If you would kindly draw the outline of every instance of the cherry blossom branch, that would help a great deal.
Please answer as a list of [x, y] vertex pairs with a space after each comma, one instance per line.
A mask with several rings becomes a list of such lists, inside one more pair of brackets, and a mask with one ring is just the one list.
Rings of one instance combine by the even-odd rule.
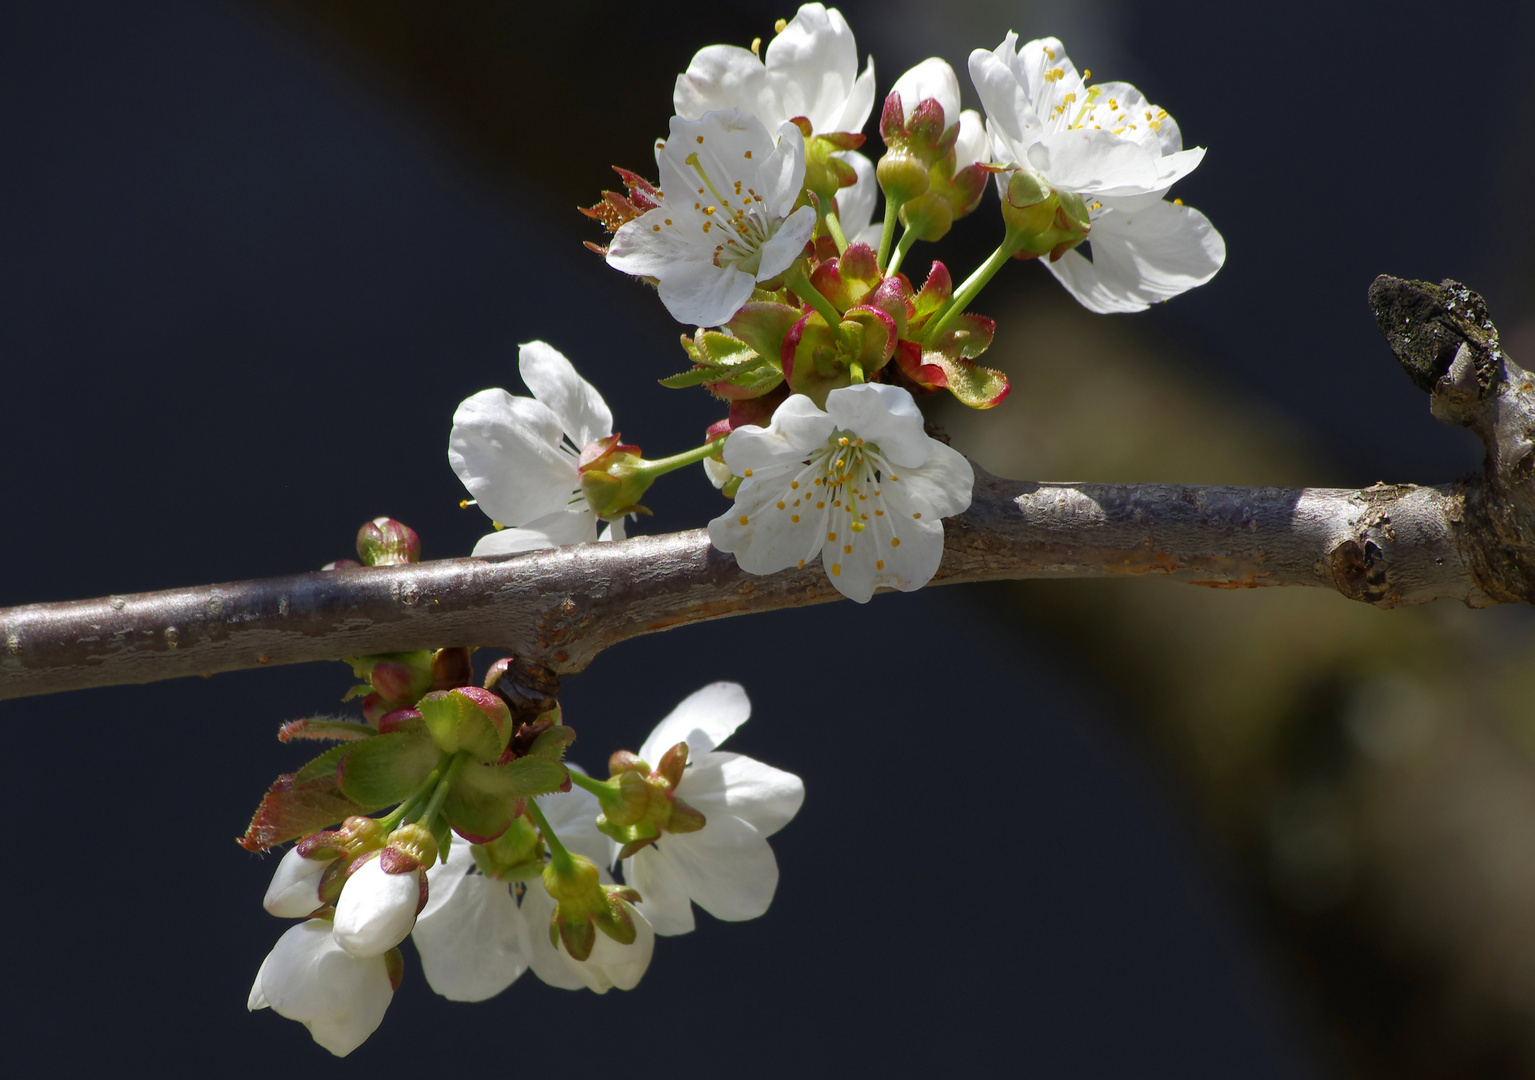
[[[1535, 379], [1503, 355], [1479, 296], [1451, 281], [1438, 286], [1381, 277], [1371, 289], [1371, 302], [1389, 342], [1441, 421], [1472, 426], [1489, 448], [1483, 474], [1440, 486], [1384, 485], [1358, 490], [1030, 482], [999, 479], [979, 469], [971, 509], [947, 522], [945, 556], [934, 583], [1151, 575], [1214, 588], [1315, 585], [1382, 608], [1452, 597], [1474, 607], [1535, 599]], [[764, 576], [748, 575], [697, 530], [612, 543], [590, 544], [520, 555], [345, 570], [0, 610], [0, 699], [257, 667], [453, 645], [495, 645], [560, 675], [582, 671], [601, 650], [633, 637], [706, 620], [840, 599], [818, 564]]]

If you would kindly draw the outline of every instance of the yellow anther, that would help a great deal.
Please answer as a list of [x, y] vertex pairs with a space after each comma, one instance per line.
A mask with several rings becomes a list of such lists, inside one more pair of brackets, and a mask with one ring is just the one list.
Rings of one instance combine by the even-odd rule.
[[875, 509], [875, 517], [883, 517], [885, 512], [881, 509]]
[[1054, 61], [1056, 55], [1053, 49], [1048, 46], [1043, 46], [1043, 52], [1045, 53], [1049, 60]]
[[661, 225], [654, 225], [652, 231], [657, 232], [661, 231]]
[[738, 518], [740, 525], [745, 526], [749, 524], [749, 520], [747, 515], [742, 515]]
[[751, 52], [755, 55], [760, 54], [760, 49], [762, 41], [763, 40], [759, 37], [753, 39], [750, 48]]
[[1175, 198], [1172, 204], [1181, 206], [1184, 205], [1182, 198]]
[[854, 533], [858, 533], [864, 531], [865, 527], [861, 521], [856, 521], [851, 524], [851, 528]]
[[745, 159], [752, 159], [752, 151], [748, 150], [744, 152]]
[[469, 506], [477, 504], [477, 500], [469, 499], [460, 500], [459, 505], [460, 509], [467, 509]]
[[829, 532], [827, 535], [827, 541], [831, 542], [835, 542], [837, 538], [835, 532]]
[[1082, 76], [1084, 80], [1085, 80], [1091, 77], [1091, 69], [1084, 69]]
[[[838, 459], [834, 467], [840, 470], [845, 466], [845, 459]], [[841, 479], [839, 476], [839, 480]]]
[[877, 560], [876, 565], [877, 571], [882, 571], [884, 568], [884, 560]]
[[838, 441], [840, 447], [845, 447], [849, 445], [849, 439], [846, 437], [840, 437]]
[[797, 490], [799, 486], [797, 479], [796, 481], [791, 481], [791, 489]]
[[665, 225], [670, 226], [673, 224], [672, 219], [665, 219]]
[[843, 548], [845, 554], [851, 554], [852, 550], [852, 544], [846, 544]]
[[791, 523], [798, 524], [800, 521], [800, 516], [796, 514], [791, 516]]
[[797, 569], [803, 569], [806, 560], [802, 559], [798, 561]]
[[922, 515], [919, 511], [913, 514], [914, 519], [921, 519]]
[[786, 509], [786, 504], [781, 500], [777, 502], [776, 507], [781, 511]]
[[780, 18], [774, 24], [775, 33], [782, 33], [785, 29], [787, 25], [787, 20]]
[[892, 537], [891, 542], [891, 547], [899, 547], [901, 542], [899, 537]]
[[833, 563], [831, 570], [833, 576], [840, 576], [841, 567], [840, 563]]
[[749, 478], [753, 476], [753, 470], [749, 468], [745, 469], [743, 474], [743, 478]]
[[821, 510], [819, 509], [824, 509], [825, 505], [825, 501], [818, 501], [816, 504], [816, 509]]

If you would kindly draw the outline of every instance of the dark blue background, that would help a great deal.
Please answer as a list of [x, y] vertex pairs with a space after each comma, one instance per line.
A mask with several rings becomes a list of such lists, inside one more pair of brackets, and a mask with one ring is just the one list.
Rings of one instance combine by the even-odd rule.
[[[615, 405], [619, 428], [653, 453], [671, 453], [716, 416], [702, 396], [661, 391], [653, 380], [676, 365], [675, 327], [652, 297], [579, 247], [593, 232], [567, 208], [612, 180], [599, 174], [559, 176], [563, 200], [547, 197], [549, 159], [502, 187], [467, 169], [415, 122], [252, 9], [167, 1], [133, 5], [28, 1], [0, 12], [0, 361], [5, 471], [0, 476], [0, 605], [295, 572], [347, 555], [358, 523], [385, 512], [416, 526], [430, 558], [464, 554], [484, 528], [444, 461], [449, 418], [458, 400], [488, 385], [515, 387], [515, 342], [543, 336], [566, 352]], [[1096, 695], [1043, 631], [986, 624], [963, 589], [711, 625], [629, 643], [567, 683], [566, 716], [582, 735], [572, 757], [595, 767], [707, 680], [740, 679], [755, 701], [755, 717], [730, 745], [806, 777], [806, 808], [775, 842], [784, 877], [768, 916], [662, 941], [641, 988], [600, 998], [546, 988], [529, 975], [491, 1004], [452, 1007], [431, 995], [413, 959], [383, 1028], [344, 1069], [553, 1069], [571, 1052], [641, 1076], [999, 1070], [1035, 1075], [1259, 1075], [1319, 1069], [1276, 989], [1284, 971], [1253, 940], [1208, 854], [1194, 851], [1176, 796], [1103, 721], [1123, 706]], [[1210, 375], [1301, 414], [1339, 455], [1336, 480], [1443, 479], [1475, 461], [1462, 439], [1434, 424], [1379, 342], [1362, 296], [1374, 273], [1463, 278], [1486, 293], [1503, 326], [1530, 316], [1529, 91], [1521, 73], [1530, 20], [1462, 4], [1451, 29], [1426, 5], [1396, 5], [1388, 22], [1326, 6], [1236, 17], [1171, 5], [1116, 5], [1118, 74], [1147, 88], [1211, 154], [1181, 193], [1223, 229], [1231, 262], [1212, 285], [1136, 320], [1146, 335], [1181, 344]], [[251, 977], [282, 926], [258, 907], [271, 867], [232, 844], [267, 783], [303, 757], [270, 738], [279, 722], [331, 706], [351, 681], [339, 663], [0, 703], [10, 763], [0, 803], [10, 839], [4, 1025], [8, 1060], [29, 1073], [113, 1073], [143, 1067], [248, 1076], [333, 1065], [297, 1024], [243, 1008]], [[622, 32], [547, 42], [595, 93], [652, 97], [654, 132], [591, 130], [582, 137], [641, 145], [666, 124], [670, 80], [628, 74]], [[863, 50], [878, 54], [881, 93], [903, 68], [939, 46], [960, 67], [964, 51], [877, 23], [879, 8], [846, 7]], [[697, 46], [759, 35], [784, 8], [693, 20], [637, 70], [678, 71]], [[661, 489], [655, 529], [700, 525], [718, 504], [692, 471]], [[1052, 30], [1040, 15], [967, 13], [965, 46]], [[1037, 287], [1044, 273], [1025, 267], [999, 290]], [[957, 249], [982, 253], [990, 232], [974, 227]]]

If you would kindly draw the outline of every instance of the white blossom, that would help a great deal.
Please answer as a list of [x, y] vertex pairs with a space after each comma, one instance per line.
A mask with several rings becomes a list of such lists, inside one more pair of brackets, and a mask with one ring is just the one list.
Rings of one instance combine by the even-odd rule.
[[775, 892], [780, 872], [767, 839], [797, 814], [804, 798], [803, 782], [798, 777], [745, 756], [715, 749], [750, 715], [750, 704], [741, 685], [720, 681], [690, 695], [656, 726], [637, 754], [654, 766], [675, 743], [686, 742], [690, 760], [675, 793], [707, 818], [703, 829], [693, 832], [669, 833], [631, 856], [625, 863], [624, 877], [643, 897], [638, 909], [662, 936], [686, 933], [694, 929], [693, 903], [721, 920], [736, 921], [759, 917], [766, 912]]
[[723, 450], [727, 464], [743, 480], [730, 511], [708, 523], [713, 546], [733, 554], [747, 573], [764, 574], [804, 564], [818, 554], [833, 585], [845, 596], [864, 603], [881, 584], [909, 592], [927, 583], [936, 572], [943, 553], [943, 518], [968, 508], [975, 476], [964, 456], [924, 434], [922, 417], [908, 391], [885, 384], [860, 384], [830, 391], [824, 413], [803, 395], [793, 395], [778, 407], [768, 428], [748, 425], [733, 430]]
[[324, 905], [318, 894], [321, 877], [334, 859], [306, 859], [295, 846], [286, 852], [277, 867], [263, 900], [264, 909], [277, 917], [292, 918], [305, 918]]
[[619, 227], [608, 250], [607, 263], [622, 272], [656, 279], [660, 298], [674, 318], [693, 325], [712, 326], [726, 322], [747, 302], [758, 282], [778, 277], [798, 259], [816, 224], [816, 213], [809, 205], [794, 209], [806, 175], [803, 133], [791, 122], [778, 125], [776, 141], [758, 118], [738, 110], [710, 111], [697, 120], [672, 117], [669, 138], [656, 149], [661, 191], [660, 205]]
[[624, 523], [620, 519], [598, 536], [599, 521], [581, 492], [578, 468], [579, 452], [589, 444], [612, 435], [613, 415], [601, 396], [557, 349], [540, 340], [519, 347], [519, 372], [532, 397], [513, 396], [503, 389], [486, 389], [465, 400], [455, 412], [448, 453], [450, 465], [491, 520], [508, 527], [483, 537], [474, 547], [473, 555], [505, 554], [624, 537]]
[[[626, 990], [637, 984], [650, 960], [655, 935], [641, 916], [634, 918], [638, 937], [632, 946], [622, 946], [599, 931], [591, 958], [582, 963], [548, 940], [553, 902], [536, 873], [519, 886], [484, 875], [476, 866], [469, 843], [454, 843], [447, 860], [427, 871], [432, 895], [417, 919], [412, 936], [430, 986], [438, 993], [453, 1000], [480, 1001], [500, 993], [530, 967], [543, 982], [564, 989], [590, 988], [602, 994], [614, 985]], [[601, 809], [595, 797], [577, 786], [569, 792], [540, 796], [537, 801], [557, 836], [569, 851], [593, 860], [605, 885], [614, 881], [604, 868], [612, 859], [613, 843], [594, 826]]]
[[[549, 927], [554, 907], [553, 899], [539, 882], [531, 882], [523, 895], [522, 906], [529, 922], [530, 968], [547, 984], [566, 989], [587, 988], [601, 995], [613, 988], [630, 991], [639, 983], [652, 958], [656, 934], [640, 906], [622, 901], [629, 910], [636, 933], [635, 941], [625, 946], [599, 930], [595, 935], [592, 951], [586, 961], [575, 960], [560, 943], [551, 941]], [[604, 870], [603, 882], [612, 882]]]
[[362, 958], [350, 954], [333, 938], [330, 921], [314, 919], [293, 926], [280, 939], [262, 963], [249, 995], [248, 1008], [253, 1011], [269, 1007], [283, 1016], [303, 1023], [317, 1043], [337, 1056], [344, 1056], [360, 1046], [379, 1025], [394, 993], [385, 957], [378, 955]]
[[400, 873], [385, 873], [382, 856], [376, 854], [368, 856], [350, 872], [336, 904], [333, 932], [336, 942], [354, 956], [363, 957], [379, 956], [400, 943], [411, 932], [421, 901], [423, 871], [418, 869]]
[[869, 59], [861, 76], [857, 69], [857, 47], [851, 30], [839, 10], [814, 3], [801, 6], [792, 20], [768, 43], [763, 56], [739, 46], [715, 45], [699, 50], [674, 86], [674, 110], [679, 117], [696, 121], [709, 111], [735, 109], [754, 115], [769, 129], [776, 130], [784, 123], [801, 117], [809, 121], [814, 135], [862, 131], [873, 108], [875, 91], [873, 58]]
[[[1077, 248], [1046, 264], [1061, 283], [1085, 306], [1096, 312], [1137, 311], [1210, 280], [1225, 261], [1225, 241], [1202, 213], [1162, 198], [1174, 182], [1190, 173], [1203, 160], [1204, 148], [1183, 149], [1181, 133], [1173, 118], [1126, 82], [1086, 84], [1055, 37], [1019, 44], [1011, 32], [997, 49], [973, 51], [969, 71], [986, 111], [986, 126], [995, 163], [1035, 169], [1056, 189], [1081, 195], [1088, 209], [1091, 229], [1087, 242], [1091, 260]], [[1006, 198], [1009, 173], [997, 174], [998, 191]]]
[[854, 184], [841, 189], [836, 195], [839, 223], [849, 244], [862, 243], [877, 249], [881, 238], [882, 222], [872, 221], [880, 194], [874, 165], [865, 156], [854, 154], [848, 157], [858, 178]]
[[430, 893], [428, 903], [417, 917], [412, 937], [429, 984], [437, 994], [456, 1001], [482, 1001], [501, 993], [528, 968], [528, 923], [518, 905], [511, 885], [478, 871], [469, 842], [454, 842], [445, 861], [440, 861], [427, 871]]

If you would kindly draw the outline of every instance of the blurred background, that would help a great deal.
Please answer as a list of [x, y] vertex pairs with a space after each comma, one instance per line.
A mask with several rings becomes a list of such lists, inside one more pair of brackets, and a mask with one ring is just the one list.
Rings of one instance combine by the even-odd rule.
[[[232, 843], [270, 780], [306, 755], [271, 738], [281, 721], [333, 709], [352, 679], [338, 663], [0, 703], [11, 763], [0, 804], [13, 836], [2, 1010], [7, 1058], [29, 1074], [93, 1074], [140, 1066], [238, 1076], [284, 1069], [562, 1068], [576, 1052], [633, 1075], [831, 1075], [1004, 1068], [1028, 1075], [1527, 1076], [1535, 1073], [1535, 625], [1526, 609], [1376, 611], [1315, 590], [1214, 591], [1148, 580], [956, 587], [686, 629], [622, 645], [565, 685], [576, 760], [596, 767], [705, 681], [742, 680], [757, 711], [729, 746], [805, 776], [806, 808], [775, 840], [783, 881], [767, 917], [663, 940], [640, 988], [603, 997], [547, 989], [529, 974], [492, 1003], [455, 1006], [432, 996], [413, 958], [382, 1030], [348, 1060], [334, 1064], [297, 1024], [243, 1007], [251, 977], [283, 927], [258, 907], [273, 865]], [[549, 339], [614, 403], [619, 428], [653, 455], [674, 452], [719, 415], [704, 396], [655, 386], [684, 361], [662, 305], [580, 246], [602, 233], [573, 210], [615, 184], [612, 163], [647, 173], [676, 75], [702, 45], [767, 39], [789, 4], [531, 5], [503, 0], [158, 0], [133, 5], [22, 0], [0, 10], [0, 264], [1, 606], [283, 574], [347, 556], [358, 524], [386, 512], [418, 528], [428, 557], [465, 555], [487, 524], [463, 497], [443, 453], [454, 405], [484, 386], [518, 387], [515, 343]], [[1009, 266], [975, 306], [1000, 324], [987, 362], [1010, 373], [1012, 397], [980, 416], [931, 402], [956, 444], [993, 472], [1022, 478], [1341, 486], [1446, 480], [1479, 467], [1479, 445], [1437, 424], [1378, 336], [1364, 294], [1375, 274], [1460, 279], [1483, 293], [1515, 359], [1535, 356], [1535, 92], [1528, 80], [1529, 5], [1234, 5], [886, 0], [842, 5], [886, 92], [900, 71], [933, 53], [963, 65], [1006, 33], [1061, 36], [1078, 66], [1141, 86], [1209, 156], [1175, 194], [1208, 214], [1229, 242], [1228, 265], [1211, 284], [1141, 316], [1088, 316], [1036, 265]], [[993, 194], [940, 245], [916, 247], [906, 264], [919, 277], [934, 256], [963, 276], [999, 239]], [[721, 504], [692, 471], [656, 489], [653, 531], [700, 526]]]

